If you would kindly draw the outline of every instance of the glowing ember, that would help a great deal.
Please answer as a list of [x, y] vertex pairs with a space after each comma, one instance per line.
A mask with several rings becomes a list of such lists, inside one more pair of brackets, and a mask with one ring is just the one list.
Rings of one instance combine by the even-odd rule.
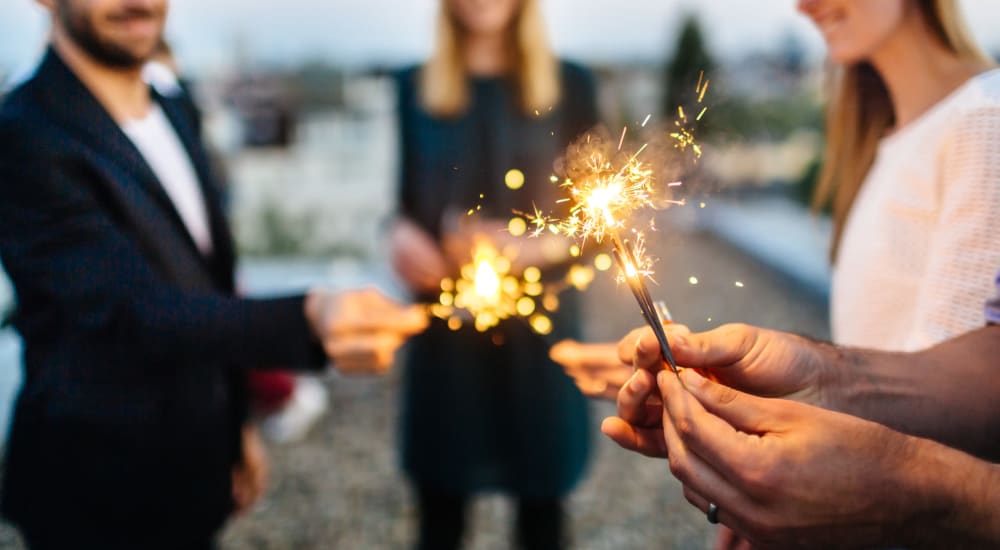
[[524, 185], [525, 177], [522, 171], [517, 169], [510, 169], [505, 176], [505, 185], [510, 189], [515, 190], [520, 189]]
[[483, 240], [475, 244], [471, 262], [461, 267], [459, 279], [442, 279], [438, 303], [427, 307], [431, 314], [446, 320], [450, 329], [459, 330], [468, 320], [479, 332], [484, 332], [496, 326], [503, 320], [515, 317], [523, 317], [534, 331], [543, 335], [552, 332], [552, 321], [541, 311], [556, 312], [559, 306], [558, 292], [570, 287], [582, 290], [593, 280], [593, 269], [573, 265], [563, 281], [543, 283], [541, 270], [533, 266], [526, 267], [519, 277], [511, 273], [511, 259], [499, 252], [493, 244]]
[[494, 267], [488, 260], [484, 259], [479, 261], [474, 282], [474, 290], [477, 295], [487, 300], [494, 301], [499, 300], [500, 280]]

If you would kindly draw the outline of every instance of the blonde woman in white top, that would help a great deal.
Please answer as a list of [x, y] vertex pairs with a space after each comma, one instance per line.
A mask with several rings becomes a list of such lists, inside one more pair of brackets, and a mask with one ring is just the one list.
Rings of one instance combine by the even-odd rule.
[[918, 350], [982, 325], [982, 304], [991, 296], [993, 276], [1000, 265], [1000, 101], [1000, 73], [974, 43], [959, 16], [956, 0], [799, 0], [799, 9], [814, 21], [824, 37], [833, 66], [831, 99], [827, 115], [827, 144], [817, 201], [833, 201], [835, 228], [832, 250], [834, 269], [831, 308], [834, 340], [841, 344], [892, 350]]

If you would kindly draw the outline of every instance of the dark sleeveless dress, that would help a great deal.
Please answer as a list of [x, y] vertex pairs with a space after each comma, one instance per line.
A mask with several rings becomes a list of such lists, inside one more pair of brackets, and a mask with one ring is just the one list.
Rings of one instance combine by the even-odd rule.
[[[407, 345], [401, 411], [402, 461], [405, 471], [417, 485], [458, 494], [496, 490], [534, 499], [564, 496], [579, 481], [586, 465], [591, 443], [586, 400], [559, 366], [548, 360], [548, 346], [559, 339], [578, 335], [578, 298], [567, 291], [560, 296], [560, 311], [553, 316], [554, 332], [545, 339], [533, 333], [522, 320], [507, 320], [489, 332], [479, 333], [469, 326], [454, 333], [439, 319]], [[550, 110], [526, 116], [518, 105], [516, 89], [505, 78], [476, 78], [471, 81], [471, 101], [467, 112], [454, 119], [437, 119], [419, 107], [416, 68], [398, 74], [401, 152], [400, 212], [439, 239], [443, 214], [449, 207], [463, 211], [481, 203], [483, 216], [507, 220], [514, 209], [529, 211], [533, 202], [550, 205], [558, 192], [549, 180], [555, 162], [570, 141], [597, 123], [594, 85], [589, 73], [576, 65], [562, 63], [562, 102]], [[513, 167], [525, 173], [525, 185], [515, 192], [506, 188], [503, 176]], [[422, 296], [433, 303], [437, 296]], [[493, 343], [502, 336], [502, 345]]]

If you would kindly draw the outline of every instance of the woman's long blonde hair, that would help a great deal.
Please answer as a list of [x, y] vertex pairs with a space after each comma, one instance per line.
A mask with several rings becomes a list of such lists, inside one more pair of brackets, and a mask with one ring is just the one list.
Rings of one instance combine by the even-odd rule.
[[[828, 77], [830, 96], [826, 114], [826, 142], [819, 182], [813, 201], [814, 207], [820, 208], [832, 202], [834, 227], [830, 258], [835, 260], [846, 220], [855, 199], [874, 160], [879, 141], [895, 123], [894, 111], [887, 88], [881, 77], [869, 62], [861, 62], [850, 65], [831, 67]], [[916, 0], [917, 6], [933, 33], [947, 49], [966, 60], [992, 64], [990, 58], [978, 47], [960, 15], [956, 0]]]
[[[508, 31], [508, 41], [522, 108], [526, 114], [536, 111], [543, 111], [555, 105], [560, 99], [560, 77], [558, 61], [548, 44], [542, 15], [538, 0], [520, 0], [520, 6]], [[435, 45], [432, 55], [420, 73], [419, 88], [421, 104], [429, 113], [442, 117], [454, 117], [464, 112], [469, 103], [469, 86], [463, 55], [464, 31], [449, 7], [448, 0], [442, 0]]]

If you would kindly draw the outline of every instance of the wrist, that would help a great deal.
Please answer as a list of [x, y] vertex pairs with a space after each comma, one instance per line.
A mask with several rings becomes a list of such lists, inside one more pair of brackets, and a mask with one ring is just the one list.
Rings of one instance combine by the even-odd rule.
[[819, 370], [819, 385], [824, 407], [834, 410], [843, 411], [846, 407], [846, 395], [849, 393], [846, 386], [850, 384], [853, 378], [850, 372], [859, 359], [853, 350], [842, 348], [831, 343], [826, 345], [824, 351]]
[[988, 463], [962, 452], [927, 439], [905, 436], [910, 442], [907, 457], [900, 469], [900, 494], [904, 496], [899, 504], [906, 507], [906, 521], [901, 530], [905, 537], [900, 542], [911, 547], [939, 547], [943, 545], [967, 547], [996, 547], [1000, 542], [1000, 466]]
[[798, 354], [797, 361], [804, 365], [805, 391], [801, 397], [796, 399], [821, 408], [838, 411], [843, 411], [843, 386], [848, 378], [844, 375], [847, 362], [853, 362], [854, 358], [849, 356], [849, 350], [824, 341], [816, 340], [801, 336], [794, 336], [801, 341], [795, 343], [795, 348], [803, 351]]
[[317, 289], [311, 289], [307, 293], [303, 302], [303, 312], [308, 325], [314, 337], [321, 340], [324, 332], [321, 328], [323, 324], [323, 312], [326, 307], [331, 295], [328, 291]]

